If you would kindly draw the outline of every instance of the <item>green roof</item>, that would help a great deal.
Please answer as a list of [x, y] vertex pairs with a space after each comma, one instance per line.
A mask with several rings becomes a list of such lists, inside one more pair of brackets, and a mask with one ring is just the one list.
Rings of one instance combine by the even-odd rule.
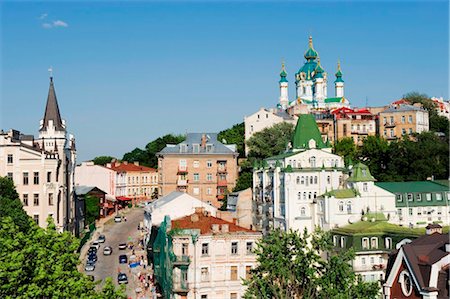
[[342, 101], [345, 98], [341, 97], [335, 97], [331, 98], [327, 98], [323, 101], [326, 103], [330, 103], [334, 102], [338, 103]]
[[291, 156], [297, 154], [296, 152], [287, 152], [274, 156], [268, 158], [265, 160], [278, 160], [286, 158]]
[[309, 142], [312, 138], [316, 143], [316, 148], [325, 148], [326, 146], [321, 137], [321, 135], [316, 122], [314, 116], [310, 114], [300, 114], [295, 129], [292, 141], [292, 145], [294, 149], [304, 149], [309, 148]]
[[420, 236], [425, 234], [425, 228], [416, 228], [410, 229], [409, 227], [401, 226], [384, 221], [373, 221], [375, 222], [367, 221], [361, 221], [339, 228], [332, 230], [335, 232], [350, 234], [384, 233], [412, 235]]
[[352, 173], [349, 179], [347, 180], [350, 182], [360, 182], [375, 181], [375, 179], [371, 174], [369, 168], [364, 164], [360, 162], [355, 165], [354, 165], [352, 169]]
[[340, 62], [338, 62], [338, 70], [335, 75], [336, 76], [336, 80], [334, 81], [335, 83], [338, 82], [345, 82], [342, 79], [342, 73], [340, 67]]
[[448, 187], [450, 187], [450, 180], [436, 180], [432, 181], [434, 182], [441, 185]]
[[309, 80], [311, 79], [311, 76], [314, 72], [317, 66], [317, 62], [313, 60], [309, 60], [311, 61], [308, 61], [300, 68], [298, 72], [299, 74], [303, 72], [304, 73], [306, 74], [306, 79]]
[[284, 63], [282, 65], [282, 69], [280, 73], [280, 78], [281, 76], [279, 83], [286, 82], [288, 82], [287, 78], [286, 80], [287, 74], [287, 72], [286, 74]]
[[436, 183], [432, 181], [411, 181], [409, 182], [376, 182], [375, 184], [379, 187], [384, 189], [392, 193], [417, 193], [438, 192], [448, 192], [450, 187]]
[[356, 190], [352, 189], [335, 189], [337, 190], [332, 190], [330, 191], [325, 193], [324, 195], [329, 196], [333, 196], [336, 198], [352, 198], [357, 196], [358, 194]]

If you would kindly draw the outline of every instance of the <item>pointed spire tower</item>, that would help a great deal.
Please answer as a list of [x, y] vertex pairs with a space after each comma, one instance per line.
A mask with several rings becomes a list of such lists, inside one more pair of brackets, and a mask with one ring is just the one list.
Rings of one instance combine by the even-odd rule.
[[286, 79], [287, 75], [285, 68], [285, 64], [283, 60], [282, 64], [282, 68], [281, 68], [279, 85], [280, 89], [280, 94], [279, 103], [281, 107], [283, 110], [287, 109], [289, 103], [288, 92], [288, 80]]
[[338, 61], [337, 70], [336, 75], [335, 73], [336, 79], [334, 82], [335, 84], [335, 96], [340, 98], [343, 97], [344, 97], [344, 81], [342, 78], [342, 74], [341, 70], [340, 61]]
[[51, 74], [50, 79], [50, 83], [45, 112], [44, 117], [40, 125], [40, 132], [45, 131], [53, 131], [51, 130], [64, 132], [66, 131], [64, 123], [61, 117], [57, 100], [53, 81], [53, 77]]

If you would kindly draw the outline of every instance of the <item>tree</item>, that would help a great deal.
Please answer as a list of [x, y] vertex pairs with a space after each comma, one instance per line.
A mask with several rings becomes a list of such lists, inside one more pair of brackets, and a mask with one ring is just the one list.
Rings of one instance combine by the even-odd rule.
[[354, 258], [354, 254], [351, 250], [334, 253], [327, 260], [321, 257], [320, 252], [332, 252], [333, 246], [329, 232], [317, 231], [309, 235], [306, 230], [302, 233], [295, 231], [283, 232], [279, 230], [273, 230], [263, 240], [259, 242], [255, 250], [257, 256], [258, 266], [252, 270], [250, 279], [243, 281], [248, 287], [244, 297], [248, 298], [349, 298], [377, 298], [379, 286], [375, 283], [364, 283], [354, 273], [349, 262]]
[[356, 148], [353, 138], [349, 137], [345, 137], [341, 139], [334, 142], [333, 147], [333, 153], [334, 153], [342, 157], [344, 157], [345, 164], [348, 166], [350, 162], [355, 160], [357, 151]]
[[0, 220], [6, 217], [12, 217], [14, 224], [18, 226], [21, 231], [26, 233], [30, 227], [29, 217], [23, 209], [19, 196], [14, 187], [14, 182], [10, 178], [6, 177], [0, 177]]
[[106, 165], [106, 164], [111, 162], [113, 159], [117, 159], [111, 156], [99, 156], [92, 159], [92, 163], [93, 161], [95, 165]]
[[86, 224], [90, 224], [94, 222], [99, 217], [100, 213], [100, 200], [98, 197], [90, 195], [86, 195], [85, 199], [86, 215]]
[[253, 176], [252, 172], [248, 171], [244, 171], [246, 172], [241, 172], [234, 188], [233, 187], [233, 192], [241, 191], [246, 189], [252, 187], [253, 181]]
[[249, 149], [249, 156], [258, 159], [264, 159], [278, 154], [285, 151], [290, 141], [291, 141], [294, 127], [291, 123], [281, 122], [283, 123], [276, 124], [259, 132], [256, 132], [247, 142]]
[[245, 155], [244, 143], [245, 137], [245, 126], [243, 122], [239, 124], [234, 125], [230, 128], [222, 131], [218, 133], [218, 139], [220, 142], [224, 142], [225, 140], [225, 144], [236, 144], [237, 148], [237, 150], [239, 153], [239, 157], [244, 157]]
[[378, 136], [369, 136], [363, 141], [363, 145], [359, 149], [357, 153], [359, 160], [368, 166], [372, 175], [376, 178], [381, 180], [383, 174], [387, 167], [389, 161], [389, 157], [388, 153], [389, 145], [387, 141], [383, 138]]

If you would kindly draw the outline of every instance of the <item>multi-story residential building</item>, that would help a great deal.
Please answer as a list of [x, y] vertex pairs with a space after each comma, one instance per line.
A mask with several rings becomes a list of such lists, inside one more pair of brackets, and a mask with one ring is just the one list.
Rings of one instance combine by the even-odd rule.
[[[285, 110], [279, 108], [275, 109], [269, 109], [261, 108], [261, 109], [249, 116], [244, 117], [245, 131], [245, 141], [249, 140], [254, 134], [272, 126], [279, 123], [286, 122], [296, 125], [296, 116], [291, 116], [287, 114]], [[248, 154], [249, 150], [246, 144], [245, 147], [245, 153]]]
[[75, 186], [95, 186], [107, 193], [106, 194], [105, 199], [111, 201], [115, 201], [117, 192], [116, 181], [116, 172], [111, 169], [101, 165], [96, 165], [91, 161], [86, 161], [76, 166], [75, 177]]
[[153, 197], [157, 197], [158, 193], [158, 173], [156, 169], [139, 165], [139, 162], [129, 163], [126, 161], [123, 162], [113, 161], [107, 164], [106, 167], [116, 172], [116, 191], [117, 196], [131, 199], [135, 201], [149, 200]]
[[295, 130], [290, 150], [285, 153], [267, 159], [260, 165], [255, 165], [253, 176], [253, 195], [256, 206], [255, 217], [255, 226], [266, 234], [273, 226], [288, 230], [291, 229], [302, 230], [306, 228], [311, 232], [321, 221], [316, 213], [316, 198], [330, 190], [343, 188], [345, 167], [342, 157], [331, 153], [331, 148], [328, 143], [324, 143], [313, 115], [300, 115]]
[[176, 145], [167, 145], [164, 149], [157, 153], [158, 161], [159, 183], [160, 195], [164, 196], [175, 190], [186, 192], [217, 207], [222, 205], [221, 201], [227, 191], [234, 188], [238, 174], [237, 161], [238, 153], [235, 145], [223, 144], [217, 140], [217, 133], [187, 133], [186, 140]]
[[154, 243], [153, 242], [155, 275], [163, 290], [165, 298], [198, 298], [205, 299], [212, 298], [216, 299], [241, 298], [245, 292], [245, 287], [242, 283], [242, 279], [250, 279], [251, 271], [256, 265], [256, 256], [253, 251], [257, 241], [261, 239], [261, 233], [237, 226], [233, 223], [209, 215], [200, 209], [194, 214], [172, 221], [167, 216], [160, 227]]
[[442, 234], [442, 228], [438, 225], [431, 225], [427, 227], [426, 234], [410, 242], [406, 242], [400, 247], [390, 256], [387, 268], [386, 276], [386, 280], [383, 287], [383, 299], [400, 298], [421, 298], [432, 299], [449, 298], [449, 281], [450, 277], [449, 273], [450, 263], [450, 245], [448, 233]]
[[443, 97], [438, 98], [436, 97], [432, 97], [431, 100], [435, 103], [438, 114], [439, 115], [447, 118], [450, 119], [450, 101], [444, 101]]
[[334, 246], [336, 250], [347, 250], [352, 249], [355, 253], [355, 257], [352, 262], [352, 266], [355, 273], [362, 276], [363, 281], [383, 281], [385, 277], [385, 273], [390, 252], [405, 242], [408, 242], [424, 234], [421, 229], [411, 229], [393, 224], [387, 222], [383, 215], [377, 214], [373, 214], [368, 217], [364, 217], [365, 220], [331, 230]]
[[450, 201], [450, 192], [449, 187], [432, 181], [413, 181], [411, 182], [376, 182], [375, 185], [391, 193], [395, 196], [395, 206], [398, 212], [390, 218], [390, 222], [410, 227], [423, 227], [430, 223], [439, 223], [445, 225], [450, 225], [450, 211], [449, 207]]
[[389, 140], [394, 140], [403, 136], [415, 133], [420, 133], [429, 130], [429, 122], [428, 111], [423, 108], [422, 107], [404, 104], [400, 104], [391, 106], [379, 113], [379, 135]]
[[368, 136], [372, 136], [376, 135], [376, 116], [371, 113], [368, 109], [352, 109], [345, 107], [341, 107], [343, 108], [336, 109], [331, 112], [332, 115], [334, 115], [334, 124], [335, 129], [334, 136], [334, 140], [338, 140], [345, 137], [351, 137], [354, 141], [355, 144], [361, 145], [363, 140]]
[[66, 123], [61, 117], [55, 92], [53, 78], [50, 76], [50, 84], [44, 116], [40, 123], [39, 136], [36, 140], [33, 135], [25, 135], [15, 130], [0, 133], [0, 175], [10, 177], [14, 182], [25, 211], [41, 227], [47, 227], [46, 220], [49, 216], [53, 217], [58, 231], [67, 230], [72, 232], [77, 225], [75, 215], [74, 195], [73, 191], [76, 154], [74, 137], [67, 133]]

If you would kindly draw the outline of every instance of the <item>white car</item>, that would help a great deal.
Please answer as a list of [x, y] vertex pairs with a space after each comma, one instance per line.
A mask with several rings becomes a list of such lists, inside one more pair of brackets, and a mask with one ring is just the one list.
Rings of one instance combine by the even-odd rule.
[[91, 245], [91, 247], [94, 247], [98, 250], [100, 246], [100, 243], [98, 241], [94, 241]]
[[114, 218], [114, 220], [116, 223], [120, 223], [122, 221], [122, 217], [118, 215], [117, 214]]
[[90, 262], [89, 260], [86, 264], [85, 269], [85, 271], [94, 271], [95, 269], [95, 262]]
[[118, 247], [120, 251], [121, 250], [125, 250], [127, 248], [127, 244], [125, 243], [120, 243]]
[[112, 247], [108, 246], [104, 247], [103, 251], [103, 255], [111, 255], [112, 253]]

